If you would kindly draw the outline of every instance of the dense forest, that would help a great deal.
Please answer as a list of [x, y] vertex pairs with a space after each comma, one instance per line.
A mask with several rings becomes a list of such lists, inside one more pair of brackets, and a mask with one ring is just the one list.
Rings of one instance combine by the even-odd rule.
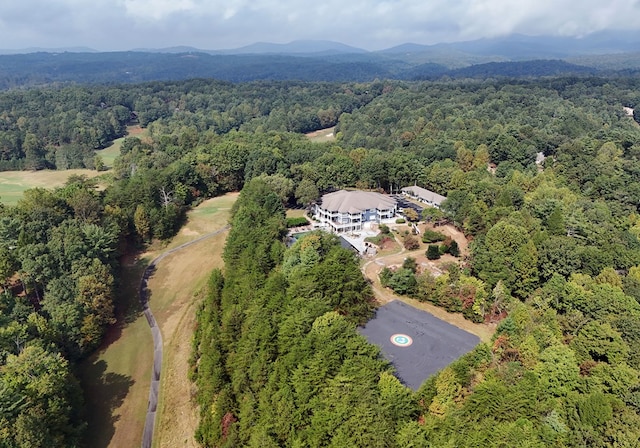
[[[3, 169], [95, 166], [98, 151], [134, 122], [148, 129], [148, 138], [125, 137], [105, 191], [81, 177], [56, 190], [31, 189], [17, 206], [0, 208], [0, 262], [3, 286], [0, 302], [0, 435], [3, 446], [78, 446], [83, 434], [82, 393], [74, 377], [74, 364], [97, 347], [117, 308], [118, 256], [150, 241], [171, 237], [181, 225], [186, 209], [205, 198], [244, 189], [233, 213], [232, 228], [225, 251], [225, 270], [213, 272], [194, 341], [193, 372], [203, 416], [196, 438], [206, 446], [496, 446], [509, 442], [524, 446], [637, 446], [640, 403], [640, 212], [640, 127], [622, 108], [640, 105], [640, 80], [633, 78], [560, 77], [531, 80], [378, 81], [363, 83], [260, 82], [236, 84], [207, 80], [85, 87], [69, 86], [1, 92], [0, 156]], [[330, 235], [314, 234], [287, 249], [281, 241], [285, 232], [284, 205], [312, 203], [324, 191], [352, 186], [390, 191], [415, 183], [449, 197], [440, 210], [424, 217], [450, 220], [472, 240], [470, 257], [438, 278], [404, 270], [404, 293], [459, 312], [476, 321], [502, 317], [494, 338], [430, 379], [414, 394], [393, 376], [393, 368], [355, 330], [373, 311], [372, 294], [352, 254], [340, 248]], [[312, 143], [302, 133], [336, 125], [334, 142]]]
[[[550, 59], [521, 62], [521, 55], [515, 61], [496, 55], [475, 55], [458, 52], [429, 51], [425, 54], [401, 51], [393, 52], [342, 54], [327, 53], [297, 54], [210, 54], [195, 49], [177, 53], [148, 52], [140, 51], [93, 53], [74, 53], [70, 52], [0, 55], [0, 90], [51, 85], [86, 84], [140, 83], [150, 81], [186, 80], [196, 78], [210, 78], [237, 83], [256, 81], [371, 82], [377, 79], [393, 79], [406, 80], [494, 76], [499, 77], [528, 77], [606, 73], [615, 75], [621, 68], [615, 59], [611, 61], [598, 57], [581, 60], [585, 66], [559, 60], [557, 55], [546, 56]], [[632, 71], [637, 72], [637, 55], [626, 53], [624, 68], [635, 67]]]
[[5, 446], [78, 446], [83, 435], [83, 396], [74, 374], [74, 363], [97, 348], [107, 326], [114, 323], [114, 302], [117, 268], [116, 254], [124, 229], [115, 208], [104, 205], [102, 198], [91, 183], [82, 178], [70, 178], [65, 186], [53, 192], [42, 189], [29, 190], [17, 206], [0, 208], [0, 278], [3, 290], [0, 301], [0, 445]]
[[104, 148], [115, 139], [124, 135], [127, 123], [160, 127], [160, 132], [174, 136], [183, 135], [194, 146], [201, 132], [223, 134], [239, 129], [269, 131], [307, 132], [335, 125], [340, 114], [357, 109], [381, 93], [382, 84], [281, 83], [270, 82], [237, 84], [208, 80], [192, 80], [183, 82], [156, 82], [131, 86], [81, 86], [41, 89], [17, 90], [0, 93], [0, 170], [16, 169], [69, 168], [97, 168], [94, 150]]
[[[319, 235], [296, 244], [269, 261], [269, 276], [258, 281], [269, 293], [232, 283], [219, 272], [213, 274], [208, 298], [200, 314], [194, 370], [204, 414], [197, 438], [207, 446], [499, 446], [516, 443], [525, 446], [637, 446], [639, 363], [635, 348], [640, 320], [637, 288], [640, 259], [637, 182], [638, 125], [621, 109], [638, 101], [634, 80], [616, 84], [601, 80], [554, 79], [535, 82], [486, 82], [391, 84], [367, 106], [340, 117], [336, 145], [329, 151], [344, 158], [330, 185], [395, 188], [412, 181], [449, 196], [441, 211], [429, 212], [424, 218], [449, 219], [473, 238], [472, 255], [461, 272], [455, 266], [442, 276], [396, 271], [393, 276], [414, 277], [410, 294], [481, 321], [506, 312], [491, 343], [482, 345], [426, 382], [416, 394], [392, 381], [388, 364], [370, 365], [370, 353], [352, 347], [360, 342], [353, 321], [316, 346], [316, 327], [324, 327], [330, 316], [349, 322], [351, 310], [332, 302], [321, 277], [311, 276], [325, 260]], [[320, 306], [318, 314], [307, 314], [298, 340], [287, 339], [291, 318], [278, 309], [299, 297], [298, 274], [313, 278], [303, 291], [309, 306]], [[227, 249], [237, 255], [239, 248], [267, 253], [259, 234], [241, 243], [230, 237]], [[251, 278], [241, 256], [226, 257], [226, 269], [235, 278], [236, 269], [243, 269], [243, 280]], [[308, 179], [325, 189], [322, 166], [309, 162]], [[309, 365], [309, 349], [328, 360], [339, 360]], [[248, 224], [236, 216], [232, 227], [242, 229]], [[538, 152], [547, 156], [542, 165], [535, 164]], [[307, 379], [319, 377], [323, 380], [310, 388]], [[290, 354], [298, 342], [309, 348]], [[369, 303], [367, 297], [359, 297], [361, 307]], [[266, 309], [271, 323], [264, 323]], [[327, 341], [340, 341], [337, 347]]]

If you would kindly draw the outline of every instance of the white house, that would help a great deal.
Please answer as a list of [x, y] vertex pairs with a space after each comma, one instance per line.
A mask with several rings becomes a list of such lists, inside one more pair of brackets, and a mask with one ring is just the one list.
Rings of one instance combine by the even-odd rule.
[[364, 223], [369, 222], [379, 223], [386, 219], [391, 219], [396, 215], [397, 207], [396, 200], [388, 196], [374, 192], [340, 190], [323, 196], [320, 204], [316, 204], [314, 217], [324, 225], [329, 227], [331, 231], [339, 233], [362, 230]]
[[403, 194], [419, 201], [425, 203], [434, 207], [439, 208], [441, 204], [446, 198], [446, 197], [421, 187], [417, 186], [411, 186], [402, 188], [402, 192]]

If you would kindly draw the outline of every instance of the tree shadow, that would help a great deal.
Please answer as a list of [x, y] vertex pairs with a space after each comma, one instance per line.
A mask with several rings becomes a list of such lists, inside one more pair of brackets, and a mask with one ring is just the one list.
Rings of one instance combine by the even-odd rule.
[[137, 258], [133, 264], [125, 265], [121, 265], [120, 272], [120, 285], [116, 299], [115, 306], [115, 314], [119, 325], [126, 325], [135, 321], [142, 313], [142, 307], [139, 294], [140, 283], [149, 260], [142, 258]]
[[107, 363], [103, 360], [96, 361], [89, 359], [84, 364], [80, 373], [80, 379], [84, 392], [88, 427], [85, 436], [85, 445], [97, 448], [108, 447], [115, 433], [115, 423], [119, 420], [119, 416], [113, 413], [122, 404], [134, 382], [130, 376], [107, 371]]

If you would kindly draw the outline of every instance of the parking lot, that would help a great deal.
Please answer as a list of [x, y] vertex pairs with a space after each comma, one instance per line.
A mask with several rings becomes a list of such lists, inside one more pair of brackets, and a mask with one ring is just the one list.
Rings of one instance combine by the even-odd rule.
[[418, 214], [418, 216], [421, 216], [422, 210], [425, 208], [417, 204], [408, 200], [405, 196], [401, 195], [391, 195], [391, 197], [397, 201], [397, 207], [399, 212], [402, 213], [402, 210], [406, 208], [411, 208], [415, 210]]
[[474, 348], [480, 341], [478, 337], [439, 319], [428, 313], [396, 300], [377, 309], [376, 316], [363, 327], [358, 330], [369, 342], [379, 346], [385, 358], [392, 363], [400, 380], [407, 386], [415, 390], [429, 377]]

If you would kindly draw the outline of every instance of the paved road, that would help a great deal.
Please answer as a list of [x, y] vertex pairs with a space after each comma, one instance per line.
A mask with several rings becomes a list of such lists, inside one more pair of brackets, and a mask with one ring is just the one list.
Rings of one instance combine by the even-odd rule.
[[169, 250], [156, 257], [147, 267], [144, 272], [139, 287], [139, 295], [144, 314], [149, 324], [152, 333], [154, 350], [154, 357], [151, 382], [146, 419], [141, 446], [144, 448], [151, 448], [152, 444], [159, 392], [163, 352], [163, 347], [162, 336], [158, 325], [149, 306], [148, 281], [155, 270], [156, 265], [167, 256], [196, 243], [225, 231], [230, 227], [227, 226], [214, 232], [207, 234]]

